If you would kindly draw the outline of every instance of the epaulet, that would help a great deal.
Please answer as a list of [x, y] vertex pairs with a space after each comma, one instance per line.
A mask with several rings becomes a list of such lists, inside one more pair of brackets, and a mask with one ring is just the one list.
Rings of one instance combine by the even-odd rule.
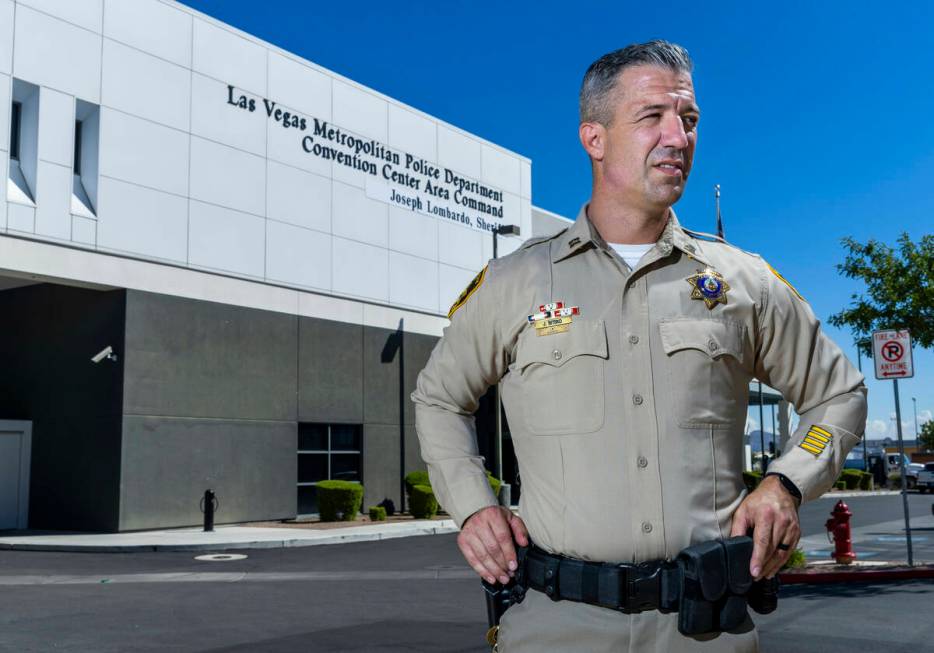
[[684, 228], [682, 225], [682, 230], [686, 233], [695, 238], [710, 242], [716, 242], [730, 245], [727, 241], [721, 237], [716, 235]]
[[569, 228], [566, 227], [553, 234], [546, 236], [532, 238], [527, 240], [520, 245], [519, 249], [526, 249], [534, 245], [540, 244], [554, 239], [562, 235]]
[[747, 251], [717, 235], [693, 230], [682, 227], [682, 230], [687, 234], [693, 238], [707, 242], [722, 244], [748, 255], [755, 257], [757, 255], [752, 252]]

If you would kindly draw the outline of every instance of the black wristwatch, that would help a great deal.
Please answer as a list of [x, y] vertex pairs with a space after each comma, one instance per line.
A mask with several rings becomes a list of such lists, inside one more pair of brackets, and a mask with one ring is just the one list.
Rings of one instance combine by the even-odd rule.
[[778, 472], [767, 472], [764, 478], [771, 476], [776, 476], [787, 491], [798, 500], [799, 505], [802, 499], [802, 495], [800, 491], [793, 481], [783, 474]]

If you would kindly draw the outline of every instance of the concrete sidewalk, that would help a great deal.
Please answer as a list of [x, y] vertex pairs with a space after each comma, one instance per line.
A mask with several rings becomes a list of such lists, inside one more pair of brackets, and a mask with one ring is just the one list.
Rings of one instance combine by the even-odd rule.
[[95, 552], [180, 551], [191, 551], [298, 547], [386, 539], [457, 532], [453, 519], [439, 520], [414, 520], [409, 522], [375, 523], [329, 529], [235, 526], [218, 526], [213, 532], [205, 533], [199, 528], [172, 529], [110, 534], [66, 533], [46, 534], [0, 535], [0, 550], [17, 550]]

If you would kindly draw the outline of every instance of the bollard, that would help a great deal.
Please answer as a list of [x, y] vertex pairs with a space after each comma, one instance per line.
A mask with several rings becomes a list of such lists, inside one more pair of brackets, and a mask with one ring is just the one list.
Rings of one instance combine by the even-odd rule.
[[499, 499], [500, 505], [510, 508], [512, 503], [511, 498], [511, 488], [510, 484], [506, 483], [502, 483], [500, 488]]
[[213, 490], [209, 489], [205, 491], [204, 496], [201, 501], [201, 509], [204, 515], [204, 523], [203, 528], [204, 532], [213, 532], [214, 528], [214, 516], [219, 503]]

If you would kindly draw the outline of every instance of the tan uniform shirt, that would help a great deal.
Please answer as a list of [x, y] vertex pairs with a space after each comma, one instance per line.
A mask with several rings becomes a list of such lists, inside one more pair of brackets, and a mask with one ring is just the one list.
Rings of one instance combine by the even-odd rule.
[[[785, 451], [769, 468], [789, 476], [808, 501], [821, 495], [835, 481], [847, 452], [859, 441], [866, 419], [864, 378], [822, 332], [810, 306], [759, 257], [725, 244], [697, 240], [681, 228], [673, 212], [661, 237], [633, 271], [610, 249], [587, 219], [585, 206], [574, 225], [553, 237], [530, 241], [508, 256], [490, 262], [481, 282], [456, 312], [419, 377], [413, 398], [421, 450], [438, 500], [459, 525], [476, 510], [495, 504], [477, 448], [473, 414], [486, 389], [499, 380], [521, 475], [520, 513], [534, 542], [548, 550], [583, 559], [603, 561], [642, 561], [674, 556], [687, 545], [729, 535], [732, 515], [746, 493], [742, 478], [749, 381], [755, 377], [780, 391], [802, 418]], [[527, 317], [553, 301], [580, 308], [564, 331], [542, 336]], [[722, 299], [708, 306], [687, 279], [710, 268], [723, 276]]]

